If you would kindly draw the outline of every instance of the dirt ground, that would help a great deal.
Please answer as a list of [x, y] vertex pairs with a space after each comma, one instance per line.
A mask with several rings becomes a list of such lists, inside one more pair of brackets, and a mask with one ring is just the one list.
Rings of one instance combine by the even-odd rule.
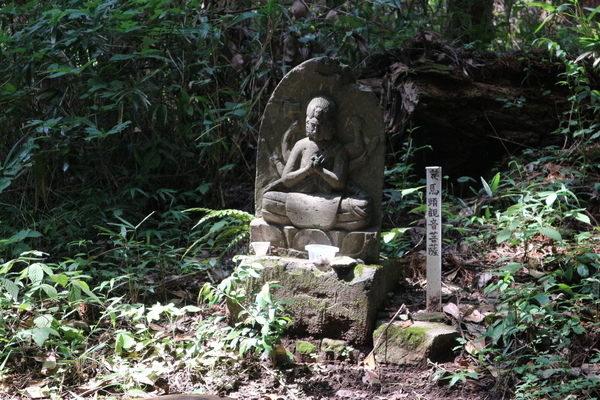
[[[503, 393], [497, 393], [494, 378], [489, 373], [478, 371], [479, 379], [467, 379], [450, 387], [449, 374], [458, 369], [468, 370], [469, 360], [457, 351], [455, 360], [451, 362], [413, 366], [402, 366], [378, 363], [374, 370], [364, 364], [372, 347], [355, 348], [351, 356], [341, 360], [328, 360], [320, 358], [316, 361], [306, 362], [297, 358], [293, 365], [277, 368], [269, 362], [250, 361], [240, 369], [238, 364], [230, 369], [243, 372], [222, 380], [220, 394], [237, 399], [250, 400], [286, 400], [290, 399], [317, 400], [325, 399], [344, 400], [358, 399], [389, 400], [407, 399], [490, 400], [504, 398]], [[424, 270], [424, 258], [418, 254], [407, 258], [403, 282], [380, 315], [393, 315], [403, 304], [409, 314], [425, 309]], [[470, 267], [463, 266], [458, 271], [450, 264], [444, 274], [444, 303], [457, 302], [457, 296], [461, 297], [461, 309], [468, 303], [478, 303], [483, 301], [481, 290], [476, 284], [487, 271], [478, 264]], [[191, 393], [198, 389], [207, 387], [205, 379], [200, 385], [188, 376], [181, 375], [171, 379], [171, 393]], [[318, 338], [308, 337], [283, 338], [284, 347], [293, 351], [298, 340], [318, 342]], [[447, 315], [447, 323], [457, 325], [451, 315]]]

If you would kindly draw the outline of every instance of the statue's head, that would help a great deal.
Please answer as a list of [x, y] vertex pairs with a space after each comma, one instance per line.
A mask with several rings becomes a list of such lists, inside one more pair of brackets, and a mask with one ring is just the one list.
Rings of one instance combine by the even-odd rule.
[[333, 138], [335, 130], [335, 104], [332, 99], [326, 96], [316, 96], [308, 103], [306, 114], [306, 129], [307, 135], [310, 139], [315, 141], [328, 140]]

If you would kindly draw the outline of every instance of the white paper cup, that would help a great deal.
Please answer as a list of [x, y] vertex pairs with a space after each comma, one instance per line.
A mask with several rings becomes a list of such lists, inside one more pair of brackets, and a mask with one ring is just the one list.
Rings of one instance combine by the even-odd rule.
[[315, 244], [305, 245], [305, 248], [308, 252], [309, 257], [309, 261], [314, 263], [321, 264], [329, 264], [331, 260], [335, 257], [335, 255], [339, 250], [339, 248], [334, 246]]
[[266, 256], [270, 247], [270, 242], [252, 242], [251, 245], [254, 250], [256, 256]]

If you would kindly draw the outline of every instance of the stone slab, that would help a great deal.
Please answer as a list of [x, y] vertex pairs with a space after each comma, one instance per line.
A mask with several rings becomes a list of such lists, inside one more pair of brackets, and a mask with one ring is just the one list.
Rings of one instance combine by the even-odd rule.
[[313, 264], [306, 260], [271, 256], [261, 257], [248, 256], [241, 263], [259, 263], [266, 268], [260, 272], [262, 278], [249, 280], [247, 284], [250, 291], [259, 290], [266, 281], [277, 281], [282, 287], [273, 289], [273, 298], [290, 301], [285, 307], [286, 313], [294, 323], [289, 329], [289, 333], [324, 338], [338, 339], [361, 345], [370, 343], [376, 319], [377, 311], [387, 299], [388, 293], [396, 289], [399, 281], [400, 269], [398, 262], [385, 261], [378, 265], [370, 265], [358, 264], [351, 268], [334, 268], [324, 265]]
[[453, 348], [457, 346], [459, 334], [456, 328], [439, 322], [415, 321], [411, 326], [405, 327], [399, 323], [383, 323], [374, 331], [373, 336], [374, 342], [383, 333], [375, 352], [375, 357], [378, 362], [402, 365], [414, 365], [425, 366], [428, 360], [435, 362], [447, 362], [454, 359]]

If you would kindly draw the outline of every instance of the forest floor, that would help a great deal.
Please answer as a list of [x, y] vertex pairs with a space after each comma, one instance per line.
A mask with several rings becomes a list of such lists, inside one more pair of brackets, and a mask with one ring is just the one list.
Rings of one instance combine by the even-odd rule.
[[[403, 399], [499, 400], [513, 398], [517, 378], [508, 370], [503, 370], [490, 359], [482, 363], [488, 344], [481, 336], [486, 332], [491, 320], [501, 313], [499, 295], [484, 288], [502, 281], [499, 268], [509, 263], [518, 263], [523, 267], [512, 275], [520, 282], [540, 282], [540, 277], [551, 273], [558, 267], [549, 261], [571, 253], [572, 249], [558, 245], [556, 241], [540, 234], [533, 235], [527, 244], [498, 243], [493, 228], [491, 234], [466, 237], [462, 234], [445, 243], [443, 261], [442, 298], [447, 324], [456, 327], [462, 335], [463, 345], [456, 353], [455, 360], [443, 363], [426, 363], [416, 366], [402, 366], [391, 364], [366, 362], [373, 347], [355, 348], [351, 356], [340, 360], [329, 360], [324, 357], [313, 362], [297, 359], [294, 364], [280, 369], [270, 363], [253, 359], [220, 370], [196, 383], [187, 376], [181, 375], [171, 382], [170, 393], [219, 393], [236, 399], [253, 400], [280, 400], [297, 399], [310, 400], [333, 399], [337, 400], [370, 399], [392, 400]], [[425, 308], [426, 262], [422, 236], [416, 228], [412, 236], [413, 247], [401, 258], [402, 276], [398, 288], [377, 317], [388, 320], [403, 307], [408, 318]], [[586, 364], [600, 339], [592, 318], [581, 315], [581, 325], [589, 329], [587, 334], [573, 337], [570, 346], [562, 350], [575, 376], [591, 375], [583, 369], [591, 365], [593, 376], [599, 364]], [[285, 337], [282, 342], [287, 350], [293, 351], [298, 340], [317, 341], [316, 337]], [[587, 212], [594, 221], [600, 218], [594, 202], [589, 202]], [[589, 193], [593, 192], [593, 182], [581, 186]], [[546, 168], [540, 167], [538, 172], [531, 170], [546, 179]], [[532, 346], [525, 337], [520, 346]], [[560, 294], [549, 298], [556, 300], [560, 298]], [[473, 198], [473, 202], [480, 202], [481, 198]], [[580, 229], [573, 223], [573, 230]], [[159, 389], [156, 394], [165, 393]]]
[[[224, 368], [217, 368], [211, 376], [195, 377], [189, 374], [179, 373], [169, 378], [169, 388], [157, 388], [154, 394], [177, 393], [212, 393], [247, 400], [281, 400], [296, 399], [309, 400], [332, 399], [338, 400], [367, 399], [381, 400], [420, 399], [484, 400], [502, 398], [495, 391], [495, 380], [489, 371], [478, 371], [479, 379], [467, 379], [451, 387], [448, 379], [440, 379], [456, 370], [469, 370], [469, 356], [457, 351], [455, 360], [445, 363], [430, 363], [418, 366], [401, 366], [392, 364], [378, 363], [375, 369], [365, 365], [365, 360], [373, 347], [353, 348], [351, 356], [341, 360], [318, 359], [314, 362], [302, 362], [296, 357], [296, 362], [283, 368], [277, 368], [268, 361], [261, 361], [251, 358]], [[481, 311], [486, 307], [481, 284], [489, 279], [490, 273], [481, 265], [485, 260], [474, 261], [471, 254], [459, 254], [448, 249], [453, 264], [444, 273], [444, 300], [448, 324], [458, 326], [468, 324], [478, 324], [481, 320], [465, 318], [460, 325], [452, 315], [454, 308], [447, 305], [459, 304], [461, 310], [471, 309], [475, 303]], [[401, 307], [405, 307], [409, 315], [425, 309], [425, 259], [422, 254], [416, 253], [405, 257], [403, 277], [395, 296], [391, 297], [385, 308], [380, 311], [380, 317], [391, 316]], [[293, 350], [298, 340], [316, 341], [314, 337], [284, 337], [283, 342], [286, 349]], [[468, 259], [459, 266], [456, 262]], [[213, 392], [207, 392], [208, 387], [213, 388]]]

